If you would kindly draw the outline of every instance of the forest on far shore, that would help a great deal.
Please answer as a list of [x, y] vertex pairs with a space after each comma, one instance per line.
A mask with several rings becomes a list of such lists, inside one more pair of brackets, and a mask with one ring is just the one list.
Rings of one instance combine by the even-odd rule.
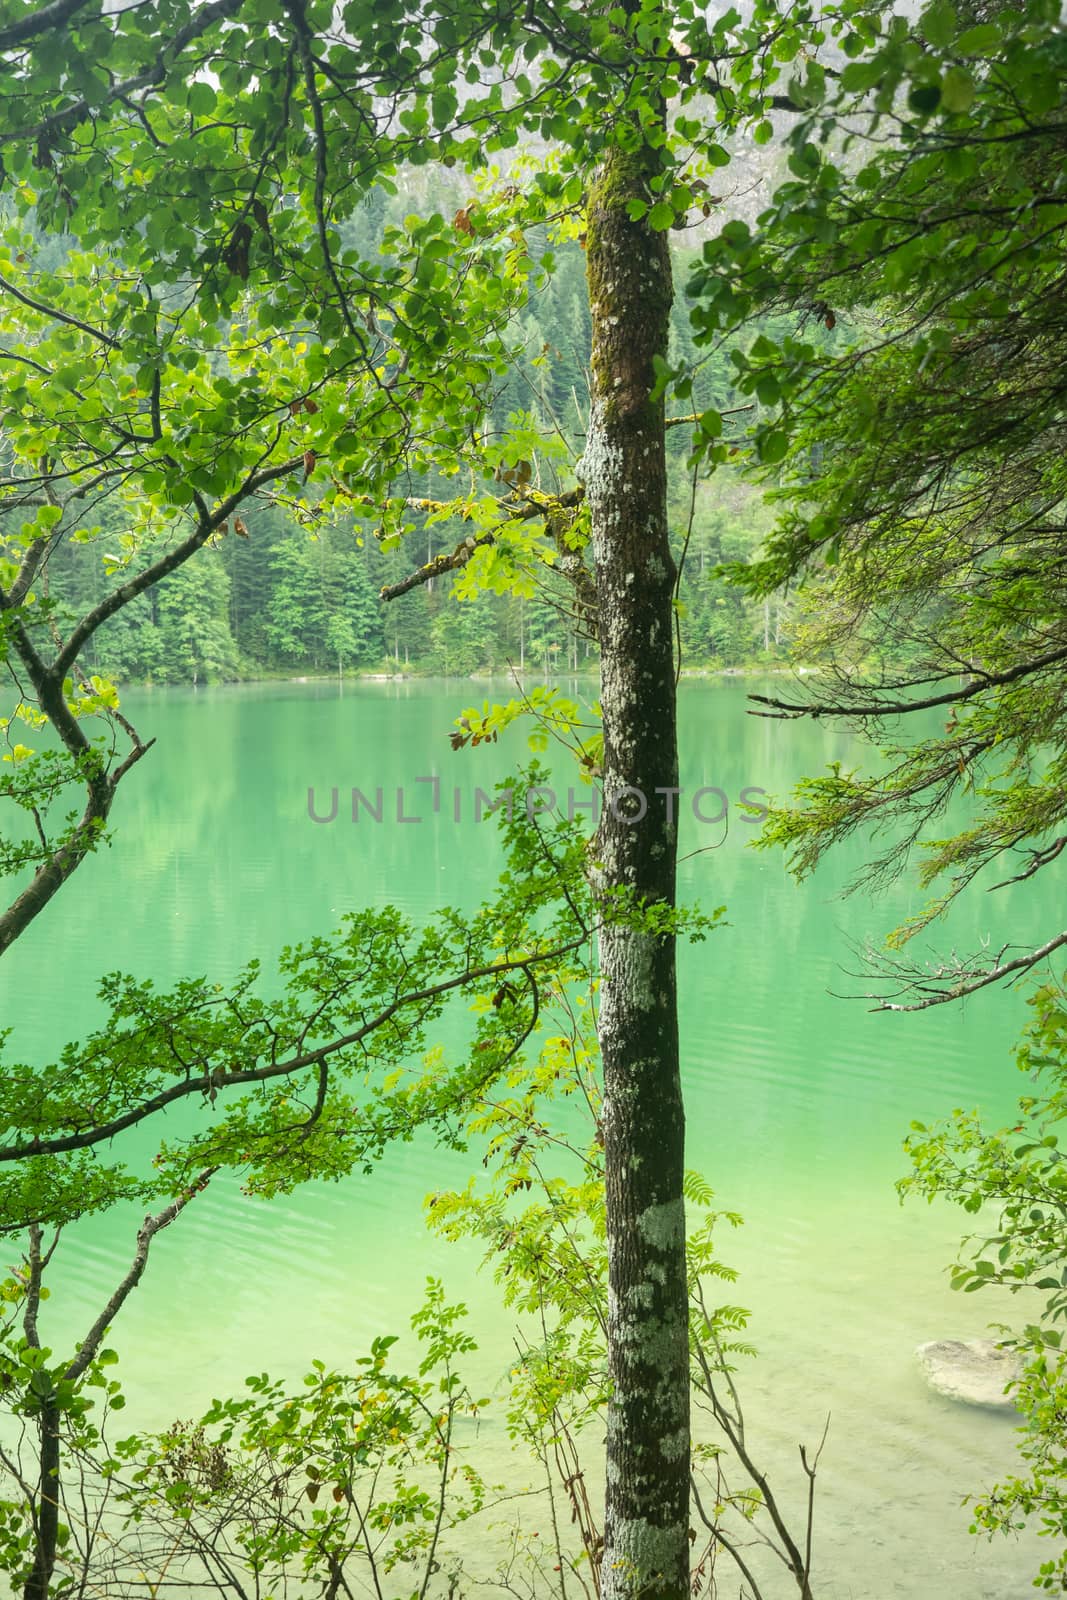
[[[264, 494], [227, 536], [144, 594], [101, 628], [84, 653], [86, 665], [121, 682], [183, 683], [345, 672], [396, 672], [464, 676], [493, 670], [578, 671], [595, 668], [596, 645], [576, 631], [566, 596], [545, 585], [528, 597], [481, 592], [457, 602], [452, 574], [433, 580], [386, 605], [379, 590], [407, 575], [414, 551], [425, 562], [453, 549], [466, 531], [461, 522], [411, 512], [417, 531], [403, 551], [383, 549], [371, 514], [309, 521], [280, 495]], [[694, 485], [687, 464], [692, 430], [682, 419], [669, 433], [673, 543], [682, 567], [676, 613], [686, 668], [719, 670], [780, 663], [789, 658], [797, 602], [788, 597], [756, 602], [720, 574], [723, 563], [748, 563], [757, 554], [774, 517], [757, 488], [726, 468]], [[532, 293], [520, 326], [513, 329], [517, 359], [495, 394], [491, 423], [501, 433], [519, 417], [531, 435], [551, 440], [574, 464], [582, 454], [588, 414], [589, 315], [584, 251], [574, 242], [554, 250], [555, 268]], [[119, 498], [96, 502], [84, 530], [54, 553], [47, 581], [58, 622], [95, 604], [144, 538], [128, 533], [132, 508]], [[731, 363], [725, 351], [697, 357], [685, 297], [679, 294], [671, 321], [674, 353], [694, 363], [693, 409], [736, 404]], [[374, 250], [388, 224], [427, 204], [425, 195], [401, 189], [394, 197], [377, 190], [345, 229], [363, 250]], [[413, 500], [455, 498], [455, 482], [414, 475], [406, 486]], [[550, 459], [534, 461], [535, 485], [556, 493], [562, 484]], [[41, 239], [42, 258], [66, 247], [55, 237]], [[453, 197], [432, 197], [446, 212]]]

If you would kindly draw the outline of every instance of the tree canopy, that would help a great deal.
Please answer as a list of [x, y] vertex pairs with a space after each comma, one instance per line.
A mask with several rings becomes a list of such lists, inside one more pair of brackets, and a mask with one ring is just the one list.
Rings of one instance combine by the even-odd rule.
[[[831, 671], [804, 695], [760, 697], [768, 714], [836, 717], [861, 725], [888, 746], [877, 773], [834, 771], [804, 784], [796, 808], [777, 812], [766, 839], [787, 846], [797, 872], [806, 873], [831, 843], [857, 830], [887, 830], [888, 843], [865, 871], [867, 882], [897, 870], [921, 840], [920, 880], [939, 892], [895, 938], [918, 932], [987, 867], [1011, 882], [1043, 870], [1063, 849], [1063, 533], [1063, 330], [1064, 40], [1057, 7], [1039, 3], [974, 15], [940, 3], [926, 7], [916, 25], [884, 14], [875, 33], [862, 19], [842, 43], [849, 64], [806, 92], [809, 106], [791, 133], [790, 178], [753, 231], [733, 223], [705, 246], [693, 280], [702, 339], [721, 339], [758, 311], [791, 311], [795, 328], [780, 338], [764, 331], [733, 355], [740, 384], [766, 408], [753, 437], [757, 458], [780, 476], [778, 519], [759, 561], [733, 574], [751, 593], [768, 594], [799, 580], [818, 592], [806, 642]], [[1027, 968], [1067, 942], [1060, 930], [1021, 930], [915, 977], [927, 999], [957, 995]], [[968, 824], [943, 838], [930, 831], [957, 797], [970, 811]], [[840, 321], [847, 335], [831, 348], [813, 334]], [[898, 719], [929, 712], [917, 739]]]
[[[806, 871], [835, 837], [885, 820], [907, 826], [871, 870], [888, 872], [959, 790], [975, 797], [974, 823], [929, 847], [925, 878], [948, 874], [948, 898], [1010, 851], [1032, 877], [1062, 851], [1062, 627], [1057, 608], [1062, 486], [1063, 33], [1049, 0], [967, 16], [937, 0], [913, 20], [871, 3], [723, 12], [633, 0], [608, 9], [237, 0], [110, 9], [96, 0], [9, 7], [0, 26], [3, 235], [0, 251], [0, 649], [18, 690], [2, 790], [26, 819], [0, 862], [18, 886], [0, 922], [0, 952], [27, 929], [106, 831], [116, 789], [148, 749], [86, 654], [104, 627], [150, 602], [157, 646], [193, 673], [221, 670], [225, 577], [249, 599], [248, 503], [268, 495], [321, 535], [316, 549], [271, 550], [273, 585], [261, 632], [292, 660], [354, 657], [369, 631], [366, 572], [335, 556], [338, 521], [373, 522], [381, 555], [408, 549], [407, 575], [382, 574], [395, 601], [448, 574], [469, 607], [463, 622], [433, 618], [434, 647], [462, 670], [484, 649], [485, 599], [530, 600], [533, 570], [601, 651], [603, 738], [580, 753], [610, 802], [592, 842], [519, 824], [501, 897], [469, 919], [447, 910], [425, 931], [381, 909], [281, 957], [282, 998], [265, 995], [253, 966], [226, 989], [193, 979], [160, 996], [142, 979], [106, 979], [109, 1025], [43, 1071], [17, 1065], [8, 1076], [8, 1215], [36, 1226], [46, 1205], [62, 1220], [126, 1195], [190, 1194], [222, 1163], [242, 1166], [265, 1193], [317, 1172], [338, 1176], [420, 1121], [453, 1138], [453, 1112], [502, 1075], [537, 1027], [543, 998], [596, 929], [601, 949], [608, 1444], [602, 1595], [677, 1600], [689, 1591], [689, 1399], [682, 1101], [676, 1038], [674, 819], [636, 828], [634, 796], [675, 793], [676, 602], [689, 538], [671, 539], [665, 431], [673, 420], [691, 434], [692, 526], [702, 469], [750, 471], [783, 507], [760, 558], [732, 575], [767, 607], [801, 577], [816, 580], [811, 643], [832, 650], [841, 686], [822, 680], [810, 700], [766, 696], [772, 714], [842, 716], [871, 727], [922, 710], [949, 715], [943, 734], [896, 746], [882, 774], [817, 777], [769, 829]], [[576, 374], [562, 359], [534, 414], [500, 408], [533, 283], [586, 250], [591, 377], [587, 428], [559, 425]], [[82, 1154], [182, 1098], [206, 1102], [195, 1132], [162, 1148], [155, 1172], [135, 1175]], [[789, 175], [756, 217], [721, 216], [712, 184], [735, 150], [784, 141]], [[479, 1006], [468, 1061], [442, 1083], [435, 1062], [398, 1092], [395, 1078], [454, 992]], [[1018, 956], [955, 962], [925, 977], [925, 1004], [1027, 968], [1067, 941], [1063, 932]], [[458, 199], [366, 225], [375, 198], [429, 168], [463, 178]], [[47, 1595], [54, 1556], [59, 1390], [43, 1398], [41, 1492], [54, 1546], [28, 1579], [27, 1600]], [[706, 235], [691, 274], [692, 332], [671, 339], [671, 236], [693, 223]], [[91, 584], [52, 595], [49, 572], [59, 547], [98, 546], [96, 512], [107, 522], [107, 549]], [[810, 1597], [810, 1553], [789, 1544], [786, 1565], [802, 1597]], [[730, 380], [699, 388], [724, 339], [732, 343]], [[440, 549], [426, 529], [449, 522], [460, 539]]]

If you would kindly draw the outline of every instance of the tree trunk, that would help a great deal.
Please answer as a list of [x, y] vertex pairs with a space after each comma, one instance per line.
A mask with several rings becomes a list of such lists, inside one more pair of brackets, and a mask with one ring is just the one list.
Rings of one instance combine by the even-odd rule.
[[48, 1600], [57, 1552], [59, 1524], [60, 1426], [59, 1408], [52, 1400], [42, 1402], [38, 1420], [39, 1442], [39, 1474], [33, 1566], [23, 1590], [23, 1600]]
[[[668, 541], [663, 403], [652, 399], [655, 356], [666, 357], [672, 289], [667, 236], [629, 218], [627, 200], [648, 200], [647, 180], [656, 169], [657, 153], [644, 145], [633, 152], [609, 148], [589, 194], [587, 253], [592, 323], [592, 409], [584, 465], [597, 571], [604, 747], [604, 809], [597, 840], [594, 880], [605, 917], [619, 892], [637, 904], [675, 902], [677, 763], [672, 603], [675, 572]], [[612, 1384], [607, 1437], [607, 1478], [602, 1593], [605, 1600], [681, 1600], [689, 1590], [689, 1374], [683, 1201], [684, 1123], [679, 1067], [674, 939], [608, 919], [600, 937], [601, 981], [599, 1028], [604, 1080], [604, 1144], [609, 1262], [609, 1362]]]

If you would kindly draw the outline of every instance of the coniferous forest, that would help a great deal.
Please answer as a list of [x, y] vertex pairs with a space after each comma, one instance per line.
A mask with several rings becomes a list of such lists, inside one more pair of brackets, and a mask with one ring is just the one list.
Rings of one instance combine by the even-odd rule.
[[[378, 601], [380, 589], [406, 575], [408, 553], [382, 549], [372, 520], [330, 514], [319, 519], [281, 491], [250, 510], [239, 533], [218, 541], [193, 571], [178, 571], [98, 630], [86, 655], [86, 665], [124, 681], [190, 683], [361, 670], [463, 676], [535, 665], [541, 672], [584, 672], [595, 668], [595, 644], [576, 629], [562, 597], [535, 593], [525, 597], [478, 594], [457, 606], [447, 574], [387, 606]], [[687, 546], [676, 615], [688, 669], [748, 668], [787, 661], [796, 607], [787, 595], [754, 602], [721, 575], [722, 564], [749, 561], [772, 521], [759, 491], [728, 471], [693, 490], [688, 470], [689, 428], [680, 422], [670, 433], [671, 511], [676, 549]], [[552, 250], [552, 273], [537, 284], [531, 275], [528, 298], [509, 332], [514, 349], [508, 372], [498, 381], [482, 425], [488, 440], [522, 428], [535, 437], [554, 436], [559, 459], [538, 465], [551, 491], [582, 455], [588, 418], [590, 324], [583, 249], [571, 240]], [[107, 582], [100, 551], [111, 541], [120, 562], [129, 507], [104, 497], [95, 507], [84, 545], [66, 545], [49, 568], [50, 593], [61, 609], [74, 613], [100, 600]], [[440, 171], [430, 194], [425, 181], [406, 191], [402, 173], [396, 195], [373, 194], [341, 232], [356, 248], [374, 253], [386, 229], [418, 206], [459, 210], [464, 190]], [[702, 362], [692, 390], [694, 406], [743, 404], [732, 386], [734, 369], [725, 352]], [[412, 509], [410, 543], [429, 560], [452, 550], [465, 531], [460, 523]], [[433, 472], [409, 474], [405, 484], [413, 501], [450, 498], [454, 485]], [[688, 306], [679, 300], [672, 315], [671, 350], [683, 362], [695, 358]], [[43, 264], [59, 265], [63, 238], [39, 242]], [[531, 251], [549, 251], [534, 233]]]

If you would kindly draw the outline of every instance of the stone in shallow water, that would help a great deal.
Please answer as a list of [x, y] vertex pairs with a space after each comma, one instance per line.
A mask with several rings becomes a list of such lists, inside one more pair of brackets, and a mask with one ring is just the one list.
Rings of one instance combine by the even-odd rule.
[[1019, 1374], [1019, 1362], [1015, 1352], [1001, 1348], [992, 1340], [979, 1339], [970, 1341], [942, 1340], [925, 1343], [919, 1346], [916, 1353], [925, 1376], [935, 1390], [952, 1399], [975, 1405], [1008, 1409], [1014, 1408], [1013, 1385]]

